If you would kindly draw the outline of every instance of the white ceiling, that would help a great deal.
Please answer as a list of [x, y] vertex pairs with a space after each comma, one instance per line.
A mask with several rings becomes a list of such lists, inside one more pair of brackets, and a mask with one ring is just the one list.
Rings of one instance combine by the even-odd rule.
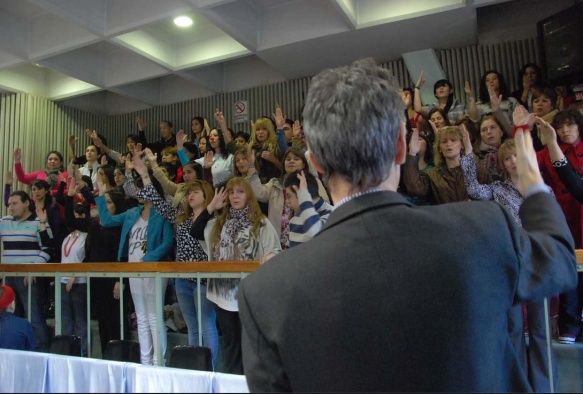
[[[371, 56], [380, 62], [398, 59], [402, 53], [431, 48], [450, 48], [477, 44], [476, 8], [501, 3], [508, 0], [0, 0], [0, 90], [29, 93], [109, 114], [161, 105], [315, 74], [324, 68], [347, 64], [359, 58]], [[187, 29], [175, 26], [171, 20], [178, 15], [189, 15], [195, 22]]]

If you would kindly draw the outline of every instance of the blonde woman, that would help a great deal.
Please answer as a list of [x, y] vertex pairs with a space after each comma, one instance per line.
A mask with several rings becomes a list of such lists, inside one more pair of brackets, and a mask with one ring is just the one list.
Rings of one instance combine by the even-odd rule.
[[[407, 158], [403, 168], [403, 179], [406, 190], [409, 195], [428, 198], [436, 204], [442, 204], [451, 202], [464, 201], [469, 199], [460, 165], [460, 158], [463, 153], [463, 138], [462, 129], [457, 126], [448, 126], [438, 129], [434, 146], [433, 145], [435, 166], [422, 172], [418, 168], [418, 154], [419, 150], [418, 131], [414, 131], [410, 140]], [[478, 177], [482, 183], [489, 183], [490, 177], [483, 170]]]
[[269, 118], [263, 117], [258, 119], [254, 124], [251, 135], [250, 144], [255, 154], [259, 177], [262, 183], [267, 183], [270, 179], [280, 177], [283, 170], [283, 164], [281, 160], [282, 153], [279, 149], [273, 121]]
[[[210, 261], [248, 260], [259, 260], [264, 263], [281, 251], [279, 239], [273, 226], [261, 212], [257, 201], [249, 183], [245, 178], [233, 177], [228, 181], [225, 189], [215, 193], [215, 197], [207, 207], [199, 216], [191, 228], [191, 235], [195, 238], [205, 241], [208, 256]], [[209, 279], [207, 293], [207, 298], [215, 304], [215, 312], [222, 332], [225, 366], [225, 370], [220, 372], [236, 374], [243, 374], [241, 346], [241, 324], [239, 319], [237, 298], [240, 279]], [[215, 212], [223, 208], [222, 212], [217, 218], [209, 221]]]

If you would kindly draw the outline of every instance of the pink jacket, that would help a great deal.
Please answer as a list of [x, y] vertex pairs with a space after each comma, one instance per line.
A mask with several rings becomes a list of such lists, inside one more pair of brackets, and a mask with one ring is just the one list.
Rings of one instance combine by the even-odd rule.
[[[46, 180], [47, 178], [47, 173], [43, 170], [36, 171], [29, 173], [25, 173], [21, 163], [15, 163], [14, 167], [16, 178], [21, 182], [25, 184], [30, 185], [35, 179]], [[59, 184], [58, 186], [58, 182], [53, 188], [53, 195], [58, 190]], [[64, 179], [68, 179], [68, 174], [66, 171], [62, 173]]]

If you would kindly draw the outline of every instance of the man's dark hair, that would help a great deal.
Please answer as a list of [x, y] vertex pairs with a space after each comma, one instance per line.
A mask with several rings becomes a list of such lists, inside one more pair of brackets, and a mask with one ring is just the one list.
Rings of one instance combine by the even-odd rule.
[[[307, 185], [307, 189], [310, 194], [311, 198], [314, 199], [319, 197], [319, 187], [316, 179], [311, 173], [304, 171], [304, 175], [306, 179]], [[286, 188], [290, 187], [293, 191], [295, 189], [291, 186], [295, 186], [300, 187], [300, 181], [298, 177], [299, 171], [295, 171], [287, 176], [284, 182], [284, 187]]]
[[34, 201], [30, 198], [29, 194], [24, 191], [19, 190], [17, 191], [13, 191], [10, 195], [10, 197], [17, 196], [21, 197], [20, 198], [22, 203], [26, 203], [28, 200], [29, 204], [29, 211], [34, 212], [36, 211], [36, 209]]
[[171, 121], [167, 120], [163, 120], [159, 123], [165, 123], [169, 126], [167, 127], [173, 128], [173, 125]]

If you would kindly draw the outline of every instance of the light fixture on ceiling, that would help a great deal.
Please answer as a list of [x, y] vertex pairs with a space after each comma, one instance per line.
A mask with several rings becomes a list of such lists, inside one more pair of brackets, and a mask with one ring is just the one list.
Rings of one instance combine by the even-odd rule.
[[174, 22], [177, 26], [182, 27], [187, 27], [192, 25], [193, 23], [192, 19], [186, 16], [179, 16], [174, 19]]

